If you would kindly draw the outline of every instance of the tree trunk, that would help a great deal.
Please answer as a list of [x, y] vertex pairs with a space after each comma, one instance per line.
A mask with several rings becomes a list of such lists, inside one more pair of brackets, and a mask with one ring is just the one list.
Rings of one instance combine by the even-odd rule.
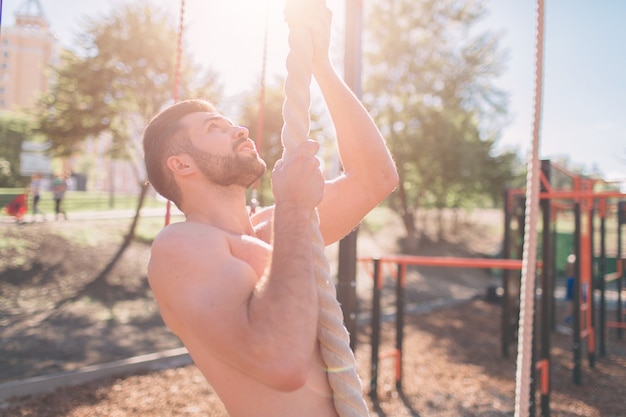
[[136, 231], [140, 216], [140, 212], [145, 200], [149, 186], [147, 183], [141, 183], [140, 193], [135, 214], [128, 231], [117, 251], [105, 268], [100, 273], [96, 279], [89, 285], [95, 287], [106, 284], [106, 279], [113, 268], [121, 258], [124, 253], [133, 241], [135, 237]]
[[409, 209], [407, 196], [402, 181], [399, 182], [398, 193], [401, 205], [401, 216], [405, 229], [406, 233], [405, 237], [401, 239], [401, 244], [402, 252], [408, 254], [416, 254], [418, 247], [418, 237], [415, 222], [415, 214], [413, 210]]

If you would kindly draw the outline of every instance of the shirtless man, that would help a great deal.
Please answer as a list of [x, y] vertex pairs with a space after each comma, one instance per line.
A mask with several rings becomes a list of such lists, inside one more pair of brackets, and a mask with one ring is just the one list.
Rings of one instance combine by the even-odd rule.
[[246, 190], [266, 169], [245, 127], [235, 125], [206, 101], [187, 101], [176, 104], [157, 115], [146, 128], [144, 135], [145, 158], [149, 180], [158, 192], [175, 203], [185, 215], [186, 221], [166, 226], [154, 241], [147, 275], [165, 323], [183, 341], [195, 363], [220, 397], [231, 417], [337, 417], [317, 338], [318, 303], [312, 256], [310, 222], [314, 208], [318, 209], [321, 231], [326, 243], [330, 244], [345, 236], [394, 189], [398, 180], [395, 166], [381, 135], [366, 111], [332, 68], [328, 55], [331, 12], [324, 8], [323, 15], [309, 20], [316, 25], [313, 74], [320, 87], [334, 123], [344, 173], [325, 183], [316, 156], [317, 142], [307, 141], [274, 167], [271, 181], [276, 204], [249, 216], [246, 205]]

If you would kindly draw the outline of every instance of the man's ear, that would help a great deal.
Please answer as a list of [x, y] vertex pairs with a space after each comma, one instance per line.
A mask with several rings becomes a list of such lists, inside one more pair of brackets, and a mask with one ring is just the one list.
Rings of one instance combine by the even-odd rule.
[[184, 176], [192, 173], [195, 171], [195, 167], [193, 164], [193, 162], [189, 156], [185, 154], [181, 155], [171, 156], [167, 159], [167, 164], [168, 168], [176, 174]]

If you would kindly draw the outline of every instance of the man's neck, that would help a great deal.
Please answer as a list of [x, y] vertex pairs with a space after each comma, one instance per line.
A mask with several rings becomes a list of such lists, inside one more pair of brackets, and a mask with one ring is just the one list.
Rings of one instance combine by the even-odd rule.
[[235, 190], [230, 188], [226, 189], [188, 193], [184, 195], [192, 195], [184, 205], [183, 210], [187, 221], [197, 222], [211, 225], [228, 232], [236, 234], [243, 234], [254, 235], [254, 230], [251, 224], [248, 210], [246, 203], [245, 190]]

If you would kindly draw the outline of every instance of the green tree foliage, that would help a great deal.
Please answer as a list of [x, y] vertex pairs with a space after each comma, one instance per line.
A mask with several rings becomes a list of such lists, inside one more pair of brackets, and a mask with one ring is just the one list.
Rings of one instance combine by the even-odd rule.
[[87, 19], [83, 32], [78, 35], [78, 47], [76, 52], [66, 51], [56, 72], [56, 82], [50, 93], [39, 101], [35, 114], [39, 122], [39, 131], [46, 135], [51, 145], [51, 155], [69, 156], [79, 152], [86, 138], [104, 135], [110, 140], [109, 157], [116, 159], [132, 161], [141, 191], [135, 217], [121, 246], [111, 262], [92, 284], [96, 287], [106, 282], [106, 277], [133, 239], [141, 207], [148, 188], [142, 163], [141, 134], [146, 123], [165, 105], [174, 101], [174, 85], [178, 84], [178, 99], [202, 96], [218, 101], [220, 88], [211, 72], [202, 73], [185, 55], [178, 78], [176, 64], [178, 33], [173, 13], [164, 11], [145, 1], [135, 3], [115, 4], [108, 15]]
[[391, 200], [402, 216], [409, 239], [416, 239], [415, 218], [419, 207], [472, 207], [488, 199], [492, 203], [501, 199], [502, 187], [516, 175], [513, 170], [517, 155], [512, 152], [495, 155], [495, 144], [506, 117], [507, 96], [492, 84], [502, 71], [505, 57], [498, 49], [498, 37], [488, 33], [475, 33], [475, 25], [486, 12], [481, 2], [461, 0], [438, 1], [434, 0], [404, 0], [390, 1], [376, 0], [371, 3], [366, 28], [365, 74], [366, 78], [364, 99], [388, 141], [397, 163], [401, 181]]
[[28, 119], [15, 113], [7, 113], [0, 116], [0, 187], [22, 187], [28, 184], [29, 179], [20, 175], [20, 157], [22, 142], [33, 139], [33, 123]]
[[[145, 123], [165, 105], [173, 100], [176, 69], [177, 28], [171, 14], [145, 2], [123, 4], [112, 8], [109, 15], [86, 19], [83, 32], [77, 35], [78, 47], [76, 52], [64, 51], [60, 65], [55, 68], [56, 80], [51, 92], [40, 100], [35, 112], [39, 121], [39, 130], [47, 136], [51, 143], [51, 152], [56, 155], [69, 156], [78, 151], [85, 139], [105, 133], [111, 136], [110, 155], [115, 158], [124, 159], [135, 157], [131, 152], [137, 152], [137, 141]], [[188, 57], [184, 57], [179, 84], [179, 99], [202, 96], [218, 99], [220, 88], [212, 72], [202, 73]]]

